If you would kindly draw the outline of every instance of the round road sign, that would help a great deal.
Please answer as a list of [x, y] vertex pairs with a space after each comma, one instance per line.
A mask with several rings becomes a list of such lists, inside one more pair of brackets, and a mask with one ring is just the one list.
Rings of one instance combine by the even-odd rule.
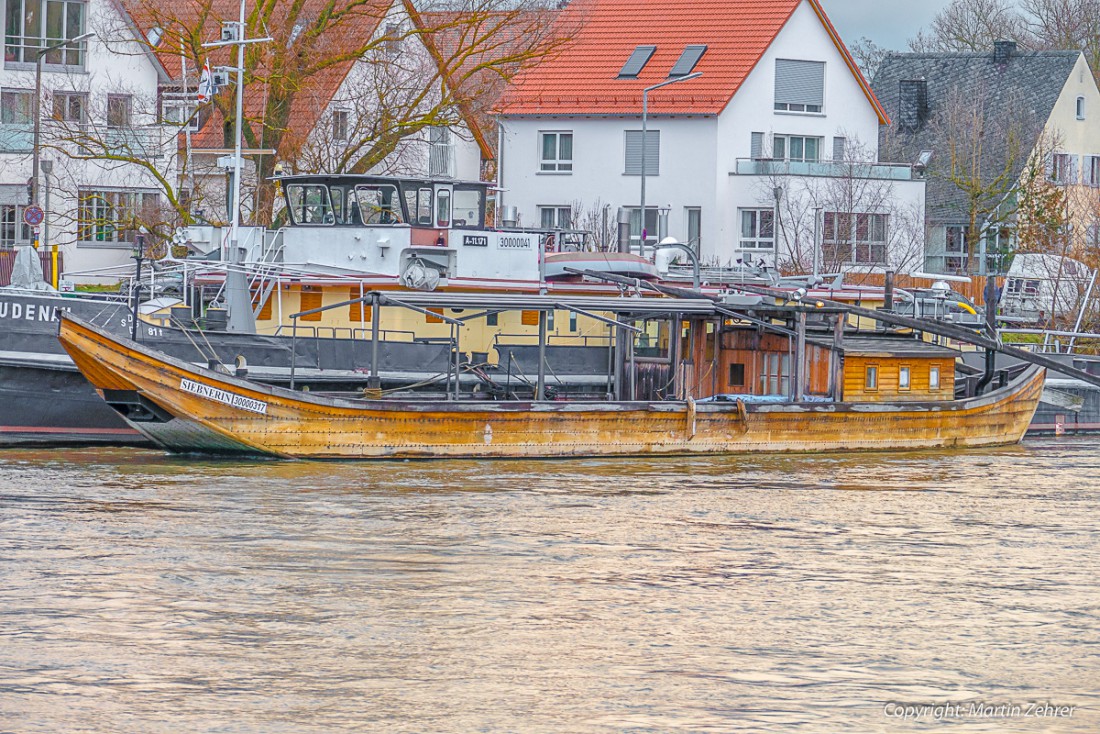
[[32, 205], [25, 208], [23, 214], [23, 220], [27, 225], [34, 226], [40, 225], [44, 219], [44, 213], [41, 207], [36, 205]]

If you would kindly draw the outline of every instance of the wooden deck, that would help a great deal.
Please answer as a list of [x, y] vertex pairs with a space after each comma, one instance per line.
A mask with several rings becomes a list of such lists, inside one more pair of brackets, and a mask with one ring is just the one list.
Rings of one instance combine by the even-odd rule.
[[60, 341], [89, 381], [113, 403], [142, 403], [147, 411], [132, 415], [133, 425], [162, 446], [172, 450], [258, 453], [290, 458], [335, 459], [473, 457], [520, 458], [862, 450], [895, 450], [991, 446], [1019, 442], [1027, 428], [1042, 392], [1044, 369], [1033, 367], [1008, 386], [971, 400], [897, 404], [813, 403], [744, 406], [737, 403], [651, 402], [492, 402], [484, 401], [340, 400], [259, 385], [163, 356], [128, 341], [121, 341], [75, 318], [64, 316], [60, 328]]

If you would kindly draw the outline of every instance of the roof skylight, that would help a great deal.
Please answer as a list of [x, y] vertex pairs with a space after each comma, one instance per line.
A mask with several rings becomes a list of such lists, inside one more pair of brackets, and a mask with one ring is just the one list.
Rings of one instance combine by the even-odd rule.
[[656, 50], [656, 46], [650, 45], [639, 45], [634, 50], [618, 74], [618, 78], [636, 78]]
[[669, 73], [669, 77], [680, 77], [690, 74], [704, 53], [707, 49], [707, 45], [688, 45], [672, 68]]

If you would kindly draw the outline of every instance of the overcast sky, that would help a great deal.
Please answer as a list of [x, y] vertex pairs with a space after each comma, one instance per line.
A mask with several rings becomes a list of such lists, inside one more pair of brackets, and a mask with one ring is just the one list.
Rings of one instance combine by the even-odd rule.
[[864, 35], [879, 45], [894, 50], [904, 50], [908, 39], [916, 34], [917, 30], [927, 25], [939, 10], [947, 4], [949, 0], [822, 0], [822, 4], [846, 44], [853, 43]]

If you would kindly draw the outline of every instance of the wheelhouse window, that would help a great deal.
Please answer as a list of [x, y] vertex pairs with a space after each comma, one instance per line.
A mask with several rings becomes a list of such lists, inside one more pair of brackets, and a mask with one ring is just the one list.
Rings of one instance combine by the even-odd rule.
[[741, 227], [739, 244], [742, 249], [774, 249], [774, 209], [744, 209], [740, 210]]
[[[34, 64], [39, 49], [79, 37], [85, 32], [86, 20], [86, 3], [81, 0], [6, 0], [4, 61], [10, 62]], [[67, 47], [53, 50], [45, 54], [43, 61], [45, 65], [72, 67], [82, 67], [85, 59], [86, 41]]]
[[448, 189], [440, 189], [436, 194], [436, 208], [435, 227], [449, 227], [451, 222], [451, 191]]
[[456, 187], [453, 192], [453, 210], [452, 214], [453, 220], [453, 226], [458, 227], [477, 228], [482, 226], [484, 199], [482, 189], [468, 189]]
[[573, 168], [573, 132], [540, 132], [540, 139], [541, 152], [540, 165], [540, 172], [571, 172]]
[[322, 185], [288, 184], [286, 188], [289, 214], [296, 225], [327, 225], [334, 224], [334, 217], [328, 188]]
[[358, 212], [358, 217], [364, 225], [393, 225], [401, 222], [401, 209], [396, 187], [388, 184], [360, 185], [355, 187], [355, 197], [353, 205]]

